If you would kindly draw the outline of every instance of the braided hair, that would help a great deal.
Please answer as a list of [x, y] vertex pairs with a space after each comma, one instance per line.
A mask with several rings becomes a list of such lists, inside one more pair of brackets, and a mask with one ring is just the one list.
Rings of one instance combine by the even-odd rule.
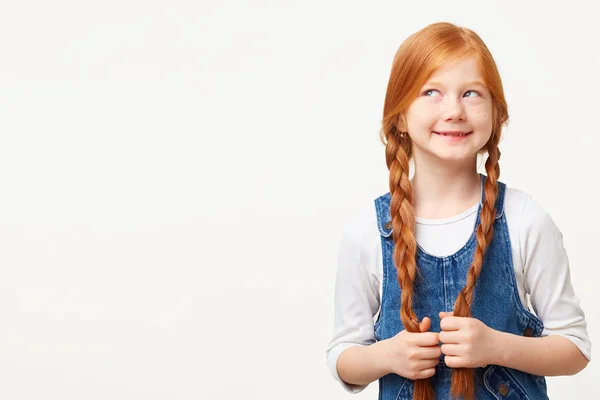
[[[386, 165], [389, 171], [389, 186], [391, 197], [390, 210], [394, 248], [393, 258], [397, 271], [398, 282], [401, 289], [400, 319], [408, 332], [420, 332], [419, 321], [413, 308], [413, 287], [418, 271], [416, 260], [415, 218], [412, 200], [412, 187], [409, 178], [409, 163], [412, 157], [412, 144], [409, 134], [399, 129], [398, 119], [416, 97], [421, 87], [432, 73], [444, 62], [470, 53], [477, 58], [486, 85], [492, 95], [493, 110], [492, 135], [480, 152], [488, 155], [485, 165], [487, 176], [484, 187], [484, 197], [479, 223], [476, 229], [477, 246], [467, 277], [466, 284], [457, 297], [454, 309], [454, 316], [470, 317], [475, 285], [480, 274], [486, 249], [493, 237], [493, 225], [495, 218], [495, 205], [498, 189], [500, 151], [498, 146], [501, 136], [501, 129], [508, 119], [507, 107], [499, 74], [495, 62], [483, 41], [473, 31], [447, 23], [437, 23], [428, 26], [412, 35], [402, 43], [395, 57], [385, 99], [381, 138], [385, 146]], [[453, 370], [451, 391], [454, 396], [462, 395], [465, 400], [474, 399], [474, 375], [472, 369], [461, 368]], [[434, 400], [434, 391], [428, 379], [420, 379], [414, 383], [414, 400]]]

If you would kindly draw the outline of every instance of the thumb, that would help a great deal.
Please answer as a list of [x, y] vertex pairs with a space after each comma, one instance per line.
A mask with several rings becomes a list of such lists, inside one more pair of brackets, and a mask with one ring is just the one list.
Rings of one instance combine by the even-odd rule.
[[426, 332], [430, 329], [431, 325], [431, 321], [429, 317], [424, 317], [420, 324], [419, 323], [420, 332]]
[[453, 312], [440, 312], [439, 315], [440, 319], [442, 319], [449, 316], [453, 316]]

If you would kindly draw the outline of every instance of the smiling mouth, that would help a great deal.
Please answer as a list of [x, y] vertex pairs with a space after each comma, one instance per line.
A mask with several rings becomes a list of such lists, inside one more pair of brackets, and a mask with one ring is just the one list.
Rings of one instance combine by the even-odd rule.
[[444, 136], [453, 137], [463, 137], [471, 134], [473, 132], [469, 132], [460, 134], [453, 134], [441, 133], [434, 131], [433, 132], [433, 133]]

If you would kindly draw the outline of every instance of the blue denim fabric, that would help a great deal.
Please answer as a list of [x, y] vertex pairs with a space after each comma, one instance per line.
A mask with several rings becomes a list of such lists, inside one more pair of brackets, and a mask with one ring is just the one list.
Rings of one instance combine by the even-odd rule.
[[[493, 239], [486, 251], [481, 273], [475, 287], [472, 309], [473, 317], [480, 320], [493, 329], [525, 336], [540, 336], [543, 329], [543, 322], [524, 307], [520, 299], [515, 279], [510, 239], [506, 219], [503, 212], [505, 184], [498, 181], [499, 188]], [[439, 311], [452, 312], [456, 298], [466, 283], [467, 273], [472, 263], [477, 242], [474, 229], [472, 235], [464, 246], [454, 254], [446, 257], [434, 257], [418, 247], [416, 257], [421, 276], [414, 284], [413, 307], [419, 320], [427, 316], [432, 320], [431, 331], [440, 332], [440, 320], [438, 315]], [[383, 259], [383, 289], [380, 314], [375, 325], [375, 336], [378, 341], [389, 339], [404, 329], [400, 316], [400, 305], [401, 293], [393, 260], [394, 245], [391, 232], [385, 225], [391, 220], [389, 211], [391, 195], [387, 193], [375, 200], [379, 229], [381, 234]], [[497, 365], [490, 365], [484, 368], [475, 368], [475, 392], [477, 400], [494, 399], [548, 399], [545, 378]], [[379, 400], [410, 400], [413, 394], [413, 381], [395, 374], [389, 374], [379, 379]], [[445, 365], [443, 354], [431, 380], [437, 399], [451, 399], [450, 388], [452, 369]], [[483, 196], [483, 189], [475, 226], [479, 225]], [[481, 174], [482, 184], [487, 176]]]

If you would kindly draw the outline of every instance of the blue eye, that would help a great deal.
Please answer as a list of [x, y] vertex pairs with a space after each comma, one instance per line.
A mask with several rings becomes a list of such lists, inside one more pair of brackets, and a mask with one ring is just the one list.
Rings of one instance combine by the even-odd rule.
[[[435, 92], [439, 93], [438, 90], [434, 89], [428, 89], [422, 93], [422, 95], [430, 97], [432, 97], [432, 95], [431, 94]], [[469, 90], [464, 94], [466, 95], [469, 93], [473, 93], [480, 97], [481, 97], [481, 94], [478, 92], [474, 90]], [[475, 97], [473, 96], [466, 96], [469, 97]]]
[[428, 93], [433, 92], [437, 92], [437, 90], [433, 89], [428, 89], [430, 90], [425, 90], [427, 91], [423, 92], [423, 95], [429, 96]]

